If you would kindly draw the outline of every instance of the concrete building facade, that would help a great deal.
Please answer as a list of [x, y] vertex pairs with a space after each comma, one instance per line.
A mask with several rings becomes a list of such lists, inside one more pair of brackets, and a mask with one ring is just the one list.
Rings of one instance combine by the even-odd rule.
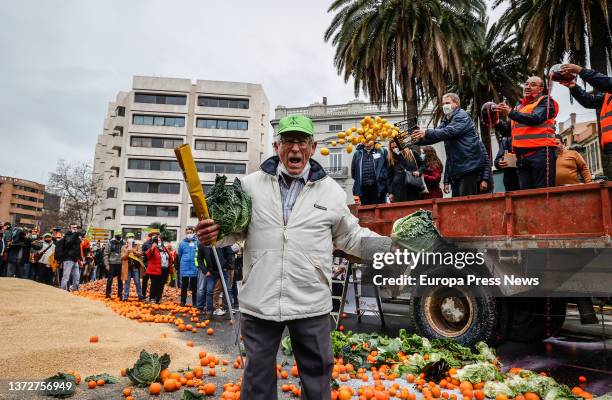
[[110, 230], [119, 228], [136, 233], [136, 239], [143, 237], [142, 230], [154, 222], [166, 223], [169, 230], [180, 237], [185, 228], [197, 222], [192, 213], [191, 201], [173, 150], [178, 145], [190, 143], [205, 192], [211, 187], [217, 174], [228, 175], [228, 182], [256, 170], [265, 156], [265, 148], [268, 141], [269, 103], [261, 85], [246, 83], [169, 78], [134, 76], [132, 91], [119, 93], [114, 102], [109, 103], [102, 133], [97, 140], [93, 172], [103, 177], [104, 199], [95, 211], [93, 226]]
[[22, 226], [32, 228], [37, 226], [42, 215], [45, 193], [45, 185], [27, 180], [4, 176], [0, 176], [0, 223], [9, 222], [15, 226]]
[[[353, 184], [350, 168], [354, 152], [348, 155], [344, 145], [330, 146], [329, 143], [333, 140], [337, 140], [337, 133], [352, 127], [359, 127], [361, 119], [367, 116], [379, 116], [393, 124], [405, 120], [402, 107], [393, 107], [356, 100], [343, 104], [328, 105], [324, 97], [321, 103], [316, 102], [305, 107], [288, 108], [280, 105], [275, 108], [275, 115], [271, 123], [276, 134], [279, 120], [288, 115], [300, 114], [311, 118], [315, 127], [315, 139], [318, 143], [317, 152], [313, 158], [321, 164], [329, 175], [338, 181], [347, 194], [347, 203], [352, 204], [353, 200], [352, 188]], [[418, 126], [426, 128], [431, 127], [431, 109], [427, 109], [418, 117]], [[443, 164], [446, 158], [443, 143], [437, 143], [434, 147]], [[322, 156], [318, 150], [322, 147], [329, 147], [330, 155]]]

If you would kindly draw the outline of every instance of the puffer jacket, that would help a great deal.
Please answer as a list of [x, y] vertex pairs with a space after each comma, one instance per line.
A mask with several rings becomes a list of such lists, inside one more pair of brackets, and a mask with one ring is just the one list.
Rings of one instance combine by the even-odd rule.
[[180, 275], [182, 277], [193, 277], [197, 276], [196, 260], [197, 256], [197, 248], [198, 244], [195, 237], [189, 238], [185, 237], [180, 243], [178, 247], [177, 255], [179, 267]]
[[[242, 187], [252, 198], [252, 216], [248, 230], [245, 234], [232, 236], [217, 245], [222, 246], [241, 238], [245, 239], [242, 288], [239, 294], [240, 312], [266, 320], [283, 321], [325, 315], [332, 310], [331, 286], [332, 266], [332, 253], [335, 248], [359, 257], [365, 252], [361, 238], [380, 237], [375, 233], [359, 226], [358, 219], [351, 214], [346, 204], [346, 194], [336, 181], [329, 177], [319, 163], [310, 159], [311, 168], [309, 178], [296, 201], [286, 225], [283, 220], [282, 203], [277, 171], [279, 158], [275, 156], [264, 161], [260, 170], [241, 179]], [[376, 239], [377, 250], [367, 249], [368, 254], [372, 251], [389, 251], [392, 241], [388, 238]]]
[[[162, 275], [161, 257], [160, 248], [156, 245], [153, 245], [145, 252], [148, 262], [146, 269], [146, 273], [149, 275]], [[172, 265], [173, 267], [174, 260], [172, 252], [168, 251], [167, 246], [161, 246], [161, 251], [168, 253], [168, 273], [172, 274], [173, 270]]]
[[445, 150], [447, 158], [444, 170], [444, 184], [448, 183], [468, 173], [476, 171], [483, 171], [488, 162], [486, 153], [482, 154], [481, 139], [469, 114], [461, 108], [456, 108], [450, 116], [444, 118], [436, 129], [427, 129], [426, 136], [417, 144], [422, 145], [429, 145], [444, 141]]

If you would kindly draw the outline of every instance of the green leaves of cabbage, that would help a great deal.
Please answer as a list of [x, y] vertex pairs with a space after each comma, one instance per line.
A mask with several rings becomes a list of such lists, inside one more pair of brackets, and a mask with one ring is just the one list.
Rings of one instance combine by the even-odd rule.
[[168, 354], [164, 354], [160, 357], [157, 353], [151, 354], [142, 349], [139, 358], [133, 368], [126, 369], [126, 375], [131, 380], [134, 385], [142, 387], [149, 386], [152, 382], [156, 381], [160, 374], [161, 370], [168, 368], [170, 362], [170, 358]]
[[220, 225], [220, 230], [219, 239], [233, 233], [239, 233], [246, 230], [250, 221], [252, 202], [250, 196], [243, 191], [241, 185], [240, 180], [236, 178], [231, 186], [226, 185], [227, 176], [222, 175], [217, 175], [214, 184], [209, 193], [206, 199], [210, 215], [213, 220]]

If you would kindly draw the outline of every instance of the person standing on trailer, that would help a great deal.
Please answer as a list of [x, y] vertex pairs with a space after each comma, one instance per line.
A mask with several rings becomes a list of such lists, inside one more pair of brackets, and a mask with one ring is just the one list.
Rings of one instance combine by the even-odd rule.
[[517, 171], [519, 179], [519, 189], [525, 189], [542, 188], [555, 186], [556, 166], [555, 119], [559, 110], [557, 102], [548, 95], [544, 94], [544, 81], [539, 77], [533, 76], [528, 78], [523, 87], [523, 97], [513, 109], [506, 103], [496, 104], [496, 110], [509, 117], [511, 121], [511, 131], [512, 145], [517, 158]]

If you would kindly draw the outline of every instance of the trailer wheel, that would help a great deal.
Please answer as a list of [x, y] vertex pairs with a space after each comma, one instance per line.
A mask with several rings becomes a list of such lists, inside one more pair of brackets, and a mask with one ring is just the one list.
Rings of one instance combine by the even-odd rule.
[[[493, 344], [497, 336], [498, 317], [497, 302], [491, 291], [484, 287], [449, 287], [445, 286], [433, 287], [422, 287], [418, 286], [415, 290], [412, 300], [412, 310], [415, 324], [419, 333], [424, 336], [431, 338], [451, 338], [466, 346], [472, 346], [481, 341]], [[458, 277], [467, 275], [468, 271], [462, 270], [451, 271], [445, 267], [444, 274], [437, 275], [431, 270], [427, 271], [429, 277], [441, 276], [449, 277], [454, 275]]]
[[545, 298], [516, 298], [509, 300], [510, 312], [510, 324], [507, 336], [508, 340], [526, 343], [536, 342], [544, 340], [558, 333], [562, 326], [565, 320], [566, 308], [566, 299], [552, 298], [548, 300]]

